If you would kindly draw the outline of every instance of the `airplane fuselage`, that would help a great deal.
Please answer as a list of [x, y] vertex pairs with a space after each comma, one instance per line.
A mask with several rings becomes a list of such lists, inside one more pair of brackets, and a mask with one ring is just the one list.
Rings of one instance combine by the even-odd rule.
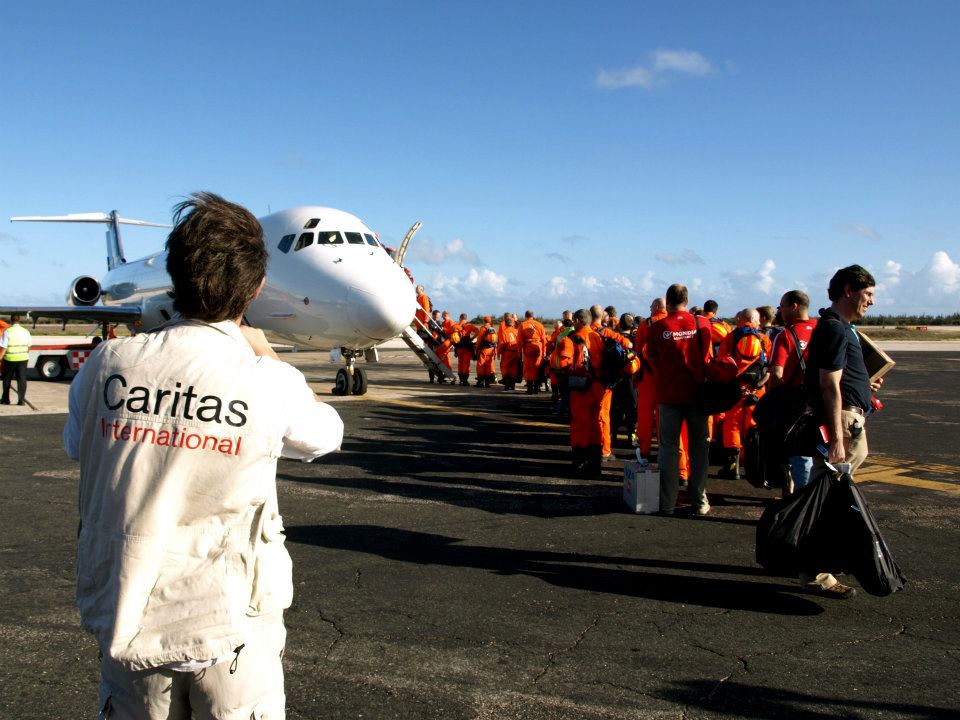
[[[311, 206], [285, 210], [260, 218], [269, 255], [266, 284], [259, 298], [250, 305], [245, 318], [253, 325], [264, 330], [270, 340], [314, 348], [368, 349], [399, 334], [412, 320], [416, 305], [414, 289], [406, 273], [388, 254], [371, 230], [359, 218], [337, 209]], [[141, 328], [148, 328], [169, 320], [175, 313], [164, 251], [139, 260], [127, 262], [108, 272], [101, 280], [104, 306], [139, 305], [142, 311]]]

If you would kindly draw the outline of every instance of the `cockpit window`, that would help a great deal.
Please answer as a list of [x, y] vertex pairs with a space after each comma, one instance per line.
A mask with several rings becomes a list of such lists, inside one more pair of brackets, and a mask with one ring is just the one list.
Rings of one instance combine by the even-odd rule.
[[376, 247], [380, 245], [374, 236], [370, 234], [364, 234], [364, 237], [368, 245]]
[[344, 232], [348, 243], [353, 244], [365, 244], [361, 233], [357, 232]]
[[314, 240], [314, 233], [310, 232], [306, 232], [301, 234], [297, 241], [294, 251], [298, 251], [312, 244]]
[[304, 229], [311, 229], [316, 228], [320, 221], [321, 220], [317, 218], [310, 219], [304, 226]]
[[335, 244], [343, 244], [343, 239], [338, 231], [320, 231], [318, 234], [318, 244], [326, 245]]
[[295, 234], [288, 234], [283, 237], [280, 241], [278, 245], [278, 249], [283, 253], [288, 253], [293, 243], [296, 236]]

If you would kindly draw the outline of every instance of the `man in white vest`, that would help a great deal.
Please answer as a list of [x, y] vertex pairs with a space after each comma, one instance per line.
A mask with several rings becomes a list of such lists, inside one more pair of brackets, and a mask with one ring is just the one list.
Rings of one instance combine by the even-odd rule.
[[282, 613], [292, 600], [292, 573], [278, 508], [275, 473], [279, 456], [309, 461], [340, 447], [344, 424], [332, 407], [318, 401], [301, 373], [275, 356], [261, 331], [240, 325], [245, 309], [263, 288], [267, 257], [261, 226], [250, 212], [213, 194], [198, 193], [175, 208], [175, 226], [168, 238], [166, 264], [180, 317], [150, 332], [104, 342], [91, 354], [72, 383], [64, 441], [68, 456], [80, 461], [77, 601], [83, 627], [95, 635], [101, 652], [100, 718], [283, 718], [285, 705], [281, 659], [285, 641]]
[[17, 380], [18, 405], [26, 405], [25, 393], [27, 384], [26, 374], [29, 357], [29, 348], [31, 344], [31, 333], [19, 324], [21, 317], [17, 314], [12, 314], [10, 326], [5, 328], [0, 336], [0, 363], [2, 363], [2, 397], [0, 397], [0, 404], [10, 404], [10, 390], [13, 378]]

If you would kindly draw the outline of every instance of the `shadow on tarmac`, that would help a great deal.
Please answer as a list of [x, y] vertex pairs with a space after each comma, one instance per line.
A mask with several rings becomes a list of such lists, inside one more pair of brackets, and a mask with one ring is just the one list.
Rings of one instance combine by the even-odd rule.
[[782, 615], [817, 615], [824, 611], [819, 605], [796, 594], [801, 591], [795, 586], [770, 582], [664, 573], [618, 567], [625, 565], [689, 572], [719, 573], [764, 576], [764, 571], [754, 568], [708, 563], [661, 560], [464, 545], [458, 539], [441, 535], [369, 525], [309, 525], [288, 527], [286, 533], [288, 541], [330, 549], [367, 553], [391, 560], [418, 564], [476, 568], [502, 575], [528, 575], [558, 586], [593, 592], [600, 592], [681, 604]]
[[957, 710], [916, 704], [883, 702], [855, 699], [847, 700], [831, 697], [787, 691], [782, 688], [766, 687], [730, 681], [718, 685], [715, 681], [676, 681], [673, 688], [651, 693], [665, 700], [682, 705], [744, 718], [779, 718], [800, 717], [826, 720], [841, 717], [862, 717], [885, 716], [921, 718], [931, 720], [951, 720], [957, 717]]

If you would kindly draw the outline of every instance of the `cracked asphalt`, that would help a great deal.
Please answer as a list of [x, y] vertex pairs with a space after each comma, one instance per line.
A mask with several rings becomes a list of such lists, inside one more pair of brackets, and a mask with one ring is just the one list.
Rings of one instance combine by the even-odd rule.
[[[905, 591], [883, 599], [862, 593], [852, 601], [831, 601], [802, 593], [793, 579], [769, 575], [753, 562], [755, 523], [772, 494], [740, 483], [712, 481], [708, 489], [714, 511], [704, 520], [628, 515], [620, 499], [621, 462], [611, 463], [601, 481], [565, 478], [565, 433], [553, 424], [547, 397], [427, 385], [407, 354], [387, 352], [383, 364], [370, 368], [371, 395], [335, 402], [348, 427], [342, 452], [314, 464], [281, 462], [277, 481], [295, 575], [296, 599], [287, 614], [288, 642], [285, 658], [289, 718], [346, 718], [956, 718], [960, 707], [960, 586], [960, 494], [892, 481], [861, 485], [909, 582]], [[0, 527], [0, 634], [7, 659], [0, 670], [0, 718], [93, 716], [97, 681], [96, 647], [81, 631], [72, 603], [77, 471], [59, 449], [63, 414], [0, 416], [2, 523]], [[885, 387], [886, 409], [868, 424], [871, 450], [890, 464], [914, 463], [913, 476], [960, 489], [960, 353], [903, 353]], [[291, 355], [320, 391], [329, 387], [333, 372], [320, 353]]]

